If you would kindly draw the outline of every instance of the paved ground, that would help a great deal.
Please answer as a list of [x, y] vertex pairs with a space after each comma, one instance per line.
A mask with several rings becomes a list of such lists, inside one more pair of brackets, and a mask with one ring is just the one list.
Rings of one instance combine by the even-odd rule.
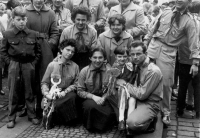
[[[191, 119], [177, 118], [176, 115], [176, 103], [174, 100], [171, 105], [172, 109], [171, 120], [172, 121], [169, 127], [164, 129], [163, 134], [163, 138], [200, 138], [200, 119], [195, 119], [189, 118]], [[191, 112], [186, 111], [185, 110], [186, 114], [191, 114]]]

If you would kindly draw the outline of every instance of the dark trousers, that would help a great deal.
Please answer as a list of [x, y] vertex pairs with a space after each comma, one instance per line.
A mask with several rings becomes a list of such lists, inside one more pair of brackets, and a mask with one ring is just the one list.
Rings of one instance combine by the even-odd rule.
[[[24, 95], [25, 97], [25, 101], [27, 109], [27, 113], [29, 118], [34, 118], [36, 117], [34, 108], [35, 106], [34, 93], [32, 93], [36, 90], [34, 90], [35, 84], [35, 67], [30, 63], [21, 63], [13, 61], [11, 61], [9, 67], [8, 85], [9, 89], [9, 110], [8, 117], [9, 121], [15, 120], [18, 107], [18, 106], [20, 103], [20, 99], [21, 95]], [[21, 91], [21, 84], [22, 86], [24, 91]]]
[[[186, 93], [187, 93], [189, 83], [191, 82], [189, 81], [192, 81], [192, 85], [194, 90], [194, 103], [195, 111], [198, 112], [200, 111], [200, 73], [199, 73], [193, 78], [192, 79], [192, 74], [189, 74], [191, 66], [192, 65], [183, 64], [179, 63], [179, 89], [178, 94], [177, 109], [181, 111], [182, 110], [185, 108]], [[199, 69], [200, 71], [200, 68]]]

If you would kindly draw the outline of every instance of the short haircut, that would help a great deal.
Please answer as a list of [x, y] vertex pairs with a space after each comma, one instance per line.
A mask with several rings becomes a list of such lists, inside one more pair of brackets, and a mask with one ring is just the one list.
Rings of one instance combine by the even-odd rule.
[[200, 1], [194, 1], [188, 6], [188, 10], [192, 13], [199, 13], [200, 9]]
[[64, 48], [69, 46], [74, 47], [76, 53], [76, 40], [74, 39], [65, 39], [60, 43], [59, 48], [61, 50], [65, 49]]
[[146, 53], [147, 49], [146, 45], [141, 41], [137, 40], [131, 43], [131, 48], [135, 48], [141, 46], [143, 50], [143, 53]]
[[91, 19], [91, 12], [90, 11], [87, 7], [81, 6], [74, 8], [72, 12], [71, 17], [72, 21], [75, 22], [75, 17], [76, 19], [77, 14], [86, 15], [87, 17], [87, 21], [90, 21]]
[[154, 12], [158, 12], [159, 14], [160, 10], [160, 7], [158, 6], [154, 6], [152, 11]]
[[109, 25], [109, 26], [113, 25], [116, 20], [118, 20], [120, 24], [124, 25], [123, 26], [123, 32], [125, 30], [125, 26], [126, 20], [124, 16], [120, 14], [114, 14], [114, 15], [110, 17], [108, 21]]
[[95, 52], [101, 52], [105, 60], [107, 58], [106, 53], [104, 49], [100, 47], [96, 47], [92, 49], [91, 50], [89, 54], [90, 59], [91, 58]]
[[9, 0], [6, 5], [7, 7], [7, 9], [11, 10], [18, 6], [22, 5], [21, 4], [19, 1], [15, 0]]
[[124, 55], [126, 53], [128, 56], [129, 54], [129, 50], [123, 47], [116, 47], [114, 51], [114, 54], [117, 55], [117, 54]]
[[12, 18], [16, 17], [14, 16], [26, 17], [26, 9], [22, 6], [19, 6], [15, 7], [12, 11]]

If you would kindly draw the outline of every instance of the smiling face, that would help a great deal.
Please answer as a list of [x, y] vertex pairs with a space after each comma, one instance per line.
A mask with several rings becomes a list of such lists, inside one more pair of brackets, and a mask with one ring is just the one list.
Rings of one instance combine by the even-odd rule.
[[97, 51], [93, 53], [92, 57], [90, 57], [91, 63], [92, 61], [91, 65], [92, 64], [94, 68], [100, 68], [102, 65], [104, 61], [105, 60], [103, 54], [99, 51]]
[[63, 4], [63, 0], [53, 0], [53, 5], [56, 7], [61, 7]]
[[45, 2], [45, 0], [33, 0], [33, 4], [37, 9], [41, 9], [43, 6]]
[[77, 14], [74, 21], [76, 26], [78, 30], [83, 30], [85, 28], [87, 21], [87, 16], [82, 14]]
[[23, 30], [25, 28], [27, 20], [27, 17], [15, 16], [13, 20], [14, 26], [16, 26], [19, 30]]
[[121, 55], [123, 54], [117, 54], [115, 57], [116, 60], [120, 66], [122, 66], [126, 63], [128, 56], [126, 52], [124, 53], [126, 54]]
[[133, 63], [136, 63], [134, 64], [141, 66], [139, 65], [143, 65], [142, 64], [146, 58], [146, 53], [143, 53], [143, 50], [141, 46], [137, 46], [139, 47], [131, 47], [131, 52], [130, 53]]
[[176, 0], [176, 8], [180, 11], [184, 10], [188, 5], [189, 4], [189, 0]]
[[66, 48], [61, 49], [62, 55], [63, 58], [67, 60], [70, 60], [74, 54], [75, 52], [75, 48], [69, 45], [69, 46], [64, 47]]
[[116, 21], [114, 23], [110, 25], [110, 28], [114, 35], [118, 36], [122, 33], [123, 29], [123, 25], [121, 23], [120, 24], [118, 20], [114, 20]]

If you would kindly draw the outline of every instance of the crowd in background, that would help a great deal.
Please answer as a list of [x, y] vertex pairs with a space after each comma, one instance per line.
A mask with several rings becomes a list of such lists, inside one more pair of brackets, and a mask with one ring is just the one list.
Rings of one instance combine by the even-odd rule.
[[[152, 75], [156, 78], [146, 78], [151, 79], [156, 83], [146, 85], [145, 77], [140, 81], [145, 83], [140, 86], [133, 86], [138, 88], [138, 94], [142, 91], [141, 95], [131, 93], [140, 103], [147, 102], [152, 106], [143, 108], [140, 104], [141, 110], [132, 111], [138, 117], [136, 112], [142, 113], [146, 110], [155, 110], [148, 116], [154, 116], [150, 118], [145, 118], [147, 122], [139, 122], [135, 120], [132, 113], [127, 120], [127, 126], [124, 125], [124, 117], [118, 114], [119, 129], [123, 130], [124, 127], [128, 127], [134, 131], [140, 132], [147, 131], [151, 132], [152, 124], [156, 122], [157, 111], [161, 110], [163, 123], [167, 125], [170, 124], [171, 100], [177, 100], [177, 117], [188, 117], [184, 114], [184, 110], [195, 111], [195, 116], [199, 119], [200, 107], [200, 88], [199, 57], [200, 19], [200, 3], [196, 0], [29, 0], [8, 0], [8, 2], [0, 2], [0, 23], [1, 55], [0, 94], [3, 95], [6, 93], [2, 90], [2, 78], [7, 77], [9, 68], [14, 67], [18, 68], [17, 62], [32, 62], [27, 59], [22, 59], [10, 56], [9, 57], [7, 45], [14, 46], [20, 43], [10, 37], [6, 32], [15, 28], [13, 9], [20, 6], [26, 9], [24, 17], [27, 17], [26, 24], [27, 28], [37, 32], [37, 40], [26, 41], [27, 44], [36, 43], [40, 44], [40, 54], [38, 54], [38, 59], [33, 60], [33, 64], [35, 69], [34, 78], [33, 87], [36, 108], [31, 110], [31, 103], [27, 104], [26, 94], [21, 94], [17, 99], [17, 107], [15, 102], [11, 102], [15, 97], [9, 96], [9, 120], [13, 124], [8, 124], [8, 128], [14, 127], [16, 115], [16, 110], [21, 111], [20, 117], [26, 115], [28, 110], [28, 115], [34, 124], [38, 124], [39, 120], [33, 120], [36, 118], [44, 118], [44, 112], [41, 106], [41, 102], [44, 96], [48, 99], [50, 88], [53, 84], [49, 78], [60, 75], [62, 79], [61, 84], [57, 85], [63, 90], [59, 100], [56, 101], [54, 116], [58, 116], [62, 113], [62, 117], [54, 117], [56, 124], [62, 123], [63, 120], [69, 122], [82, 114], [83, 122], [84, 126], [89, 130], [93, 131], [94, 128], [101, 130], [112, 127], [115, 123], [114, 117], [117, 111], [113, 110], [114, 105], [107, 101], [116, 102], [113, 97], [99, 92], [100, 88], [103, 92], [105, 84], [110, 83], [105, 70], [106, 70], [121, 60], [128, 61], [131, 56], [131, 48], [135, 48], [139, 45], [143, 49], [143, 54], [148, 56], [144, 58], [144, 69], [146, 64], [155, 63], [156, 67], [147, 65], [154, 70], [158, 66], [162, 73], [161, 77], [159, 71]], [[125, 86], [132, 91], [137, 91], [127, 84], [138, 80], [131, 73], [127, 75], [124, 66], [126, 66], [126, 70], [132, 70], [128, 63], [124, 63], [122, 69], [122, 73], [126, 74], [124, 80], [128, 79]], [[10, 76], [9, 80], [10, 84], [9, 89], [10, 93], [15, 93], [15, 83]], [[142, 98], [150, 89], [155, 87], [156, 89], [144, 99]], [[24, 91], [31, 95], [29, 89], [19, 87], [19, 91]], [[67, 59], [65, 54], [66, 50], [71, 51], [71, 55]], [[70, 91], [77, 91], [78, 98]], [[82, 109], [75, 109], [78, 104]], [[139, 127], [138, 123], [147, 124]], [[163, 83], [163, 88], [159, 87], [161, 82]], [[32, 114], [32, 110], [36, 110], [36, 114]], [[61, 75], [57, 71], [61, 68]], [[65, 63], [60, 67], [61, 61]], [[23, 68], [19, 63], [19, 69]], [[61, 100], [67, 95], [67, 99]], [[156, 102], [152, 104], [151, 99]], [[72, 106], [68, 107], [62, 105], [70, 105]], [[134, 72], [139, 72], [136, 68]], [[160, 101], [159, 107], [157, 101]], [[13, 62], [9, 61], [13, 58]], [[97, 116], [95, 120], [93, 116]], [[8, 54], [2, 54], [8, 52]], [[37, 52], [35, 56], [37, 58]]]

